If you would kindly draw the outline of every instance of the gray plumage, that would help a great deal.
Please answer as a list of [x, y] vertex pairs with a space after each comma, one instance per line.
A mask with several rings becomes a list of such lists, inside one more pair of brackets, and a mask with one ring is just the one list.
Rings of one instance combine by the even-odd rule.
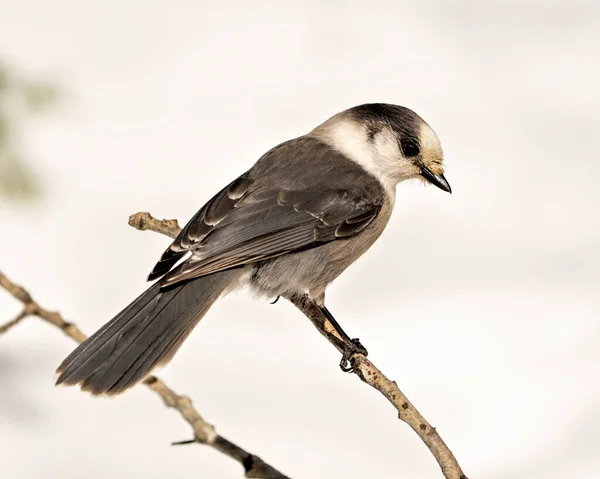
[[238, 271], [224, 271], [188, 282], [176, 288], [162, 288], [160, 283], [155, 283], [113, 319], [80, 345], [64, 360], [59, 369], [61, 374], [57, 383], [74, 384], [81, 383], [81, 389], [96, 394], [117, 394], [146, 377], [154, 367], [169, 361], [197, 323], [236, 275]]
[[[254, 166], [215, 195], [185, 226], [157, 263], [148, 278], [157, 282], [65, 359], [59, 368], [58, 384], [77, 384], [94, 394], [116, 394], [142, 380], [157, 365], [169, 361], [196, 324], [219, 296], [241, 284], [248, 284], [256, 291], [269, 296], [307, 294], [319, 305], [323, 305], [325, 289], [337, 276], [366, 251], [382, 232], [390, 217], [394, 200], [391, 186], [403, 179], [418, 176], [424, 164], [438, 165], [442, 162], [433, 151], [440, 145], [427, 146], [431, 135], [423, 130], [425, 123], [413, 112], [399, 106], [374, 104], [357, 107], [338, 114], [307, 135], [280, 144], [262, 156]], [[395, 172], [380, 174], [379, 158], [398, 155], [407, 163]], [[404, 158], [404, 142], [412, 141], [424, 152], [413, 159]], [[442, 172], [433, 172], [436, 178], [443, 177]], [[391, 134], [396, 146], [389, 145]]]

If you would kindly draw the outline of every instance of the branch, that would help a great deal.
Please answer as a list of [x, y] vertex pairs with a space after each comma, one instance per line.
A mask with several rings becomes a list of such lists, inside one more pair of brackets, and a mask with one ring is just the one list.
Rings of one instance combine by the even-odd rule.
[[[351, 363], [353, 370], [361, 380], [377, 390], [393, 405], [398, 412], [398, 418], [408, 424], [426, 444], [440, 466], [445, 477], [449, 479], [468, 479], [462, 471], [455, 457], [439, 435], [435, 428], [431, 426], [401, 391], [395, 382], [387, 378], [374, 364], [361, 354], [356, 354], [351, 357]], [[311, 301], [306, 301], [304, 296], [286, 298], [305, 314], [317, 328], [340, 352], [344, 352], [344, 343], [322, 312]]]
[[[245, 468], [245, 477], [260, 479], [290, 479], [263, 461], [258, 457], [244, 450], [216, 433], [214, 426], [206, 422], [192, 405], [191, 401], [188, 397], [179, 395], [169, 388], [162, 380], [155, 376], [150, 376], [142, 382], [159, 396], [167, 407], [176, 409], [187, 423], [192, 427], [194, 434], [194, 440], [185, 442], [196, 442], [207, 445], [225, 454], [240, 463]], [[42, 308], [25, 289], [9, 280], [5, 275], [0, 272], [0, 286], [24, 305], [23, 311], [13, 320], [0, 327], [0, 334], [4, 333], [17, 324], [24, 318], [31, 315], [36, 316], [52, 324], [60, 329], [67, 335], [79, 343], [88, 338], [73, 324], [64, 320], [60, 314]], [[159, 222], [155, 220], [159, 224], [169, 225], [178, 228], [177, 223]]]
[[[438, 463], [446, 479], [467, 479], [451, 451], [434, 428], [425, 419], [401, 391], [395, 382], [389, 379], [369, 360], [361, 354], [354, 354], [351, 359], [353, 370], [361, 380], [377, 390], [394, 406], [398, 413], [398, 418], [408, 424], [417, 434], [429, 449]], [[344, 352], [343, 342], [329, 321], [317, 307], [303, 297], [292, 296], [287, 299], [305, 314], [317, 328], [338, 351]], [[176, 220], [158, 220], [154, 218], [146, 211], [130, 215], [129, 224], [138, 229], [158, 232], [175, 239], [180, 230]]]
[[31, 313], [29, 312], [27, 307], [25, 307], [14, 319], [8, 322], [1, 326], [0, 327], [0, 335], [6, 332], [10, 329], [18, 324], [24, 319], [30, 315]]
[[174, 239], [178, 235], [181, 230], [176, 219], [167, 220], [167, 219], [160, 220], [156, 219], [146, 212], [139, 212], [129, 216], [129, 225], [139, 230], [143, 231], [148, 230], [160, 233]]

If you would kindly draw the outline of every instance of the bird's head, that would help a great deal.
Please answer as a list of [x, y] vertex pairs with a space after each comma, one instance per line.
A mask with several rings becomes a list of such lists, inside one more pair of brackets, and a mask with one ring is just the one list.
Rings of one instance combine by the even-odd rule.
[[421, 178], [447, 192], [451, 192], [451, 188], [444, 176], [443, 153], [438, 137], [431, 127], [418, 115], [410, 109], [395, 105], [378, 103], [361, 105], [347, 110], [331, 118], [314, 130], [313, 134], [320, 137], [375, 176], [389, 189], [394, 189], [397, 183], [408, 179]]

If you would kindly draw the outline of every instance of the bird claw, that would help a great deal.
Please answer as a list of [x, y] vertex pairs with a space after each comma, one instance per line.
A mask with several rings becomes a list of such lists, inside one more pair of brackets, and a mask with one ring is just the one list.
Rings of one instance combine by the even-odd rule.
[[353, 357], [356, 354], [360, 354], [364, 356], [368, 356], [368, 352], [366, 348], [361, 344], [359, 338], [355, 338], [350, 340], [352, 341], [346, 344], [346, 348], [343, 353], [339, 364], [342, 371], [347, 372], [354, 372]]
[[279, 294], [272, 302], [270, 302], [271, 305], [276, 304], [280, 298]]

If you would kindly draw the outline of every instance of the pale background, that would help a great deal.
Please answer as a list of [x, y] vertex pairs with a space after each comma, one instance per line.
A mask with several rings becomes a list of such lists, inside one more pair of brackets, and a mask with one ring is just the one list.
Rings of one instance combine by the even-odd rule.
[[[55, 113], [31, 124], [23, 145], [47, 192], [34, 206], [6, 203], [0, 207], [0, 270], [29, 289], [46, 308], [57, 309], [90, 334], [145, 288], [144, 278], [169, 240], [127, 227], [128, 214], [141, 210], [185, 221], [211, 196], [276, 143], [304, 133], [338, 111], [359, 103], [378, 101], [409, 105], [427, 120], [442, 139], [453, 196], [417, 183], [400, 185], [396, 211], [381, 241], [329, 289], [328, 305], [351, 335], [360, 337], [374, 360], [401, 388], [443, 436], [471, 478], [594, 478], [600, 466], [600, 327], [600, 220], [599, 163], [600, 3], [596, 1], [340, 1], [264, 2], [0, 0], [0, 55], [29, 74], [50, 76], [64, 85], [65, 97]], [[294, 478], [438, 478], [442, 476], [428, 450], [378, 393], [338, 369], [339, 355], [294, 308], [282, 301], [274, 306], [237, 293], [216, 304], [161, 376], [176, 391], [190, 395], [200, 412], [223, 434]], [[95, 400], [73, 388], [53, 388], [54, 369], [75, 344], [58, 331], [34, 318], [0, 338], [0, 453], [2, 478], [242, 478], [240, 465], [212, 450], [201, 446], [170, 447], [170, 441], [191, 438], [190, 427], [142, 386], [115, 400]], [[19, 304], [0, 292], [0, 322], [19, 312]]]

